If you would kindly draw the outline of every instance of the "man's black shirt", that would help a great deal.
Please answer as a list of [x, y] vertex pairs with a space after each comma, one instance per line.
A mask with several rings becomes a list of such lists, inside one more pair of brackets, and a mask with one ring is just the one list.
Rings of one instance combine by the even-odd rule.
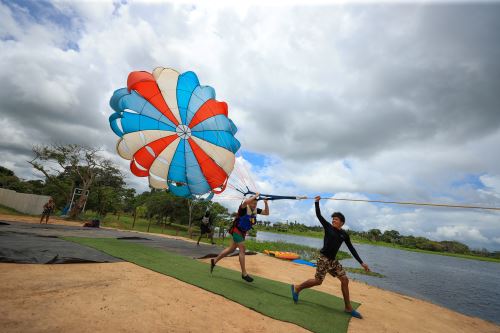
[[338, 251], [343, 242], [345, 242], [351, 253], [360, 264], [364, 264], [357, 252], [351, 243], [350, 238], [346, 231], [334, 228], [332, 224], [322, 217], [320, 209], [319, 202], [315, 202], [316, 215], [318, 219], [323, 226], [325, 234], [324, 235], [324, 243], [323, 247], [319, 252], [330, 259], [335, 259]]

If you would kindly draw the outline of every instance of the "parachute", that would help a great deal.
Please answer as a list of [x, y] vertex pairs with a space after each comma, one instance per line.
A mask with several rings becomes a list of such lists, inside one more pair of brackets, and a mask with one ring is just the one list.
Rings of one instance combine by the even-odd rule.
[[167, 189], [176, 196], [191, 198], [204, 198], [209, 199], [225, 190], [230, 175], [235, 166], [235, 155], [241, 144], [234, 136], [238, 129], [228, 116], [228, 107], [226, 103], [215, 100], [215, 90], [209, 86], [201, 86], [195, 73], [191, 71], [181, 74], [170, 68], [157, 67], [152, 73], [141, 71], [135, 71], [128, 74], [127, 87], [116, 90], [110, 100], [110, 106], [115, 112], [109, 117], [110, 127], [119, 138], [116, 147], [118, 154], [123, 158], [130, 161], [130, 170], [137, 177], [148, 177], [150, 188]]

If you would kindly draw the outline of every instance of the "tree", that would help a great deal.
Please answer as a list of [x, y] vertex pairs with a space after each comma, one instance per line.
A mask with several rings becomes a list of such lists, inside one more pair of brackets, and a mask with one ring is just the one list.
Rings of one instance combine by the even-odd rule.
[[3, 188], [13, 190], [22, 193], [42, 194], [46, 194], [44, 190], [45, 185], [42, 180], [30, 180], [26, 181], [16, 176], [14, 172], [11, 170], [0, 165], [0, 187]]
[[368, 237], [373, 241], [378, 241], [381, 237], [382, 234], [380, 230], [378, 229], [371, 229], [369, 230], [368, 231]]
[[0, 187], [3, 188], [18, 191], [22, 188], [22, 181], [15, 175], [13, 171], [2, 166], [0, 166]]
[[[85, 194], [91, 187], [99, 170], [105, 169], [112, 165], [112, 162], [104, 158], [99, 155], [100, 149], [83, 145], [71, 144], [64, 145], [60, 144], [33, 146], [33, 152], [35, 156], [29, 163], [46, 177], [46, 182], [52, 183], [61, 193], [65, 193], [69, 202], [74, 188], [79, 186]], [[81, 211], [87, 198], [83, 194], [73, 206], [69, 216], [74, 219]]]
[[159, 190], [155, 190], [144, 196], [143, 195], [144, 203], [147, 209], [147, 213], [148, 217], [155, 217], [159, 223], [164, 218], [168, 216], [173, 220], [182, 223], [187, 224], [186, 209], [185, 203], [186, 199], [175, 196], [167, 191]]
[[394, 230], [387, 230], [382, 234], [381, 239], [382, 241], [390, 243], [398, 243], [401, 238], [401, 236], [398, 231]]
[[[100, 168], [96, 170], [95, 178], [91, 188], [87, 204], [88, 208], [96, 211], [99, 215], [104, 217], [107, 213], [111, 212], [116, 213], [122, 211], [133, 211], [135, 207], [133, 203], [135, 193], [135, 189], [125, 188], [125, 184], [124, 177], [120, 170], [108, 161], [104, 161]], [[132, 204], [132, 207], [127, 206]]]
[[443, 251], [447, 252], [456, 253], [466, 254], [470, 252], [470, 250], [468, 246], [464, 244], [457, 241], [442, 241], [439, 243], [443, 246]]

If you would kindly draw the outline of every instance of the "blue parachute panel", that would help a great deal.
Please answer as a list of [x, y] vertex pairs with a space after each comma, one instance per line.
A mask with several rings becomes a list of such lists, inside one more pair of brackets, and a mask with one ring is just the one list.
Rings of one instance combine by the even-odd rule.
[[228, 119], [231, 125], [231, 131], [234, 136], [237, 132], [237, 128], [233, 121], [229, 118]]
[[137, 113], [141, 113], [146, 103], [148, 103], [147, 100], [146, 100], [134, 91], [133, 91], [129, 94], [125, 95], [120, 99], [118, 103], [119, 107], [122, 111], [126, 109], [132, 110]]
[[140, 130], [140, 115], [132, 113], [127, 112], [123, 112], [125, 113], [122, 113], [121, 123], [124, 133], [128, 133], [135, 132]]
[[224, 131], [228, 132], [232, 134], [232, 130], [233, 130], [230, 122], [228, 118], [224, 115], [217, 115], [212, 117], [208, 118], [197, 125], [193, 128], [192, 127], [192, 131], [196, 132], [211, 131], [213, 130]]
[[[152, 104], [148, 103], [146, 103], [143, 108], [141, 114], [155, 120], [160, 121], [164, 115], [155, 108]], [[167, 118], [166, 124], [170, 124], [173, 126], [175, 125]]]
[[199, 87], [199, 81], [195, 73], [190, 71], [191, 72], [186, 72], [180, 75], [178, 79], [176, 92], [177, 96], [177, 102], [179, 111], [181, 118], [182, 124], [186, 124], [187, 111], [190, 99], [193, 92], [198, 85]]
[[128, 109], [148, 117], [162, 122], [174, 128], [176, 127], [174, 123], [167, 118], [150, 103], [136, 92], [132, 91], [129, 95], [125, 95], [120, 99], [119, 104], [122, 110]]
[[175, 152], [172, 158], [167, 178], [168, 180], [185, 184], [187, 184], [186, 172], [185, 149], [185, 140], [181, 139]]
[[189, 142], [186, 142], [185, 147], [186, 170], [187, 180], [188, 185], [191, 192], [199, 194], [204, 193], [211, 191], [211, 189], [204, 176], [201, 170], [198, 162], [190, 146]]
[[155, 130], [159, 129], [159, 125], [160, 123], [156, 120], [141, 115], [140, 118], [140, 130]]
[[[116, 90], [110, 101], [110, 105], [117, 112], [109, 118], [111, 128], [120, 137], [127, 133], [143, 130], [153, 130], [162, 129], [171, 131], [175, 131], [175, 125], [151, 104], [146, 100], [134, 91], [129, 94], [127, 88]], [[121, 129], [118, 125], [118, 121], [120, 121]], [[130, 110], [135, 112], [129, 112], [124, 110]]]
[[200, 139], [205, 140], [211, 143], [226, 149], [234, 153], [237, 152], [241, 145], [237, 139], [229, 132], [223, 131], [204, 131], [202, 132], [192, 132], [192, 135]]
[[176, 131], [174, 127], [169, 126], [163, 123], [158, 123], [158, 128], [159, 130], [163, 130], [175, 132]]
[[120, 112], [124, 110], [120, 108], [119, 103], [120, 99], [124, 96], [129, 94], [128, 89], [126, 88], [122, 88], [117, 90], [113, 93], [113, 94], [110, 100], [110, 104], [111, 108], [117, 112]]
[[175, 186], [171, 184], [169, 184], [169, 192], [170, 192], [175, 195], [180, 197], [184, 197], [188, 198], [191, 197], [191, 193], [188, 186], [184, 185], [180, 186]]
[[211, 99], [215, 99], [215, 91], [212, 87], [208, 86], [198, 86], [194, 91], [189, 102], [186, 121], [186, 124], [190, 124], [191, 120], [202, 105], [207, 101]]
[[122, 117], [120, 113], [116, 113], [116, 112], [111, 115], [110, 114], [109, 120], [110, 126], [115, 134], [120, 137], [122, 137], [124, 134], [120, 127], [118, 126], [117, 121]]

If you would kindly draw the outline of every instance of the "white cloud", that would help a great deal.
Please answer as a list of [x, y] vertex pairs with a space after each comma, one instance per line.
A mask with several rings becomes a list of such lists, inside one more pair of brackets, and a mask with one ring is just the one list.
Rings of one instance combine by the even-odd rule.
[[[115, 137], [108, 128], [109, 98], [114, 90], [125, 85], [127, 74], [133, 70], [151, 70], [158, 65], [169, 66], [181, 71], [195, 70], [202, 83], [215, 86], [219, 100], [228, 101], [230, 115], [239, 127], [238, 137], [246, 150], [266, 154], [264, 165], [250, 166], [259, 190], [277, 194], [312, 195], [319, 193], [362, 199], [375, 194], [387, 199], [470, 203], [497, 206], [500, 195], [500, 156], [496, 153], [500, 139], [498, 60], [498, 7], [478, 6], [364, 6], [237, 6], [223, 2], [193, 5], [132, 3], [116, 7], [113, 1], [95, 3], [56, 1], [54, 10], [69, 22], [64, 26], [49, 17], [43, 19], [31, 17], [28, 9], [19, 10], [0, 2], [0, 114], [2, 163], [28, 179], [34, 174], [26, 164], [32, 144], [58, 142], [98, 144], [127, 172], [128, 164], [114, 154]], [[349, 227], [356, 229], [393, 229], [435, 238], [455, 237], [475, 245], [484, 244], [498, 248], [499, 216], [494, 213], [420, 209], [330, 201], [324, 205], [325, 211], [340, 210], [346, 213]], [[316, 224], [311, 202], [280, 201], [272, 203], [272, 218]], [[147, 180], [130, 176], [129, 183], [140, 189], [147, 189]], [[472, 174], [487, 187], [480, 188], [463, 180]], [[67, 49], [68, 40], [77, 43], [79, 51]]]
[[434, 233], [437, 238], [446, 239], [461, 239], [465, 241], [483, 242], [487, 242], [489, 240], [484, 236], [482, 235], [480, 231], [476, 228], [468, 226], [460, 226], [448, 226], [438, 227]]
[[493, 196], [497, 198], [498, 199], [500, 199], [500, 176], [492, 175], [487, 175], [489, 174], [485, 175], [482, 175], [480, 178], [481, 182], [488, 188], [480, 190], [482, 193], [488, 196]]

